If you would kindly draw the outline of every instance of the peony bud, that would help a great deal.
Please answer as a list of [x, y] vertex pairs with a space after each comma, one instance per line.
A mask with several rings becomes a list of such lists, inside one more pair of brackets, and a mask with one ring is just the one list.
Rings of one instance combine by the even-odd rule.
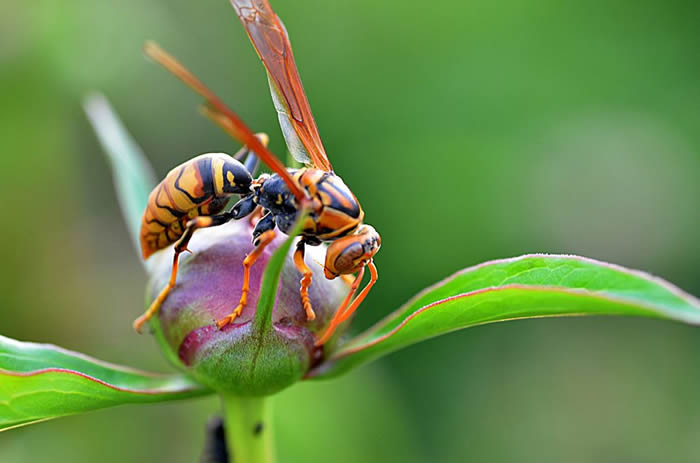
[[[250, 289], [247, 305], [233, 323], [219, 330], [214, 322], [231, 313], [239, 301], [243, 279], [243, 260], [252, 250], [252, 226], [247, 219], [209, 229], [198, 230], [190, 243], [191, 255], [182, 253], [176, 285], [151, 323], [162, 347], [170, 359], [200, 382], [219, 392], [251, 396], [270, 395], [300, 380], [311, 366], [315, 355], [322, 355], [314, 347], [315, 336], [326, 328], [350, 288], [343, 279], [327, 280], [323, 274], [324, 246], [307, 246], [305, 260], [313, 272], [313, 281], [309, 292], [316, 318], [308, 321], [300, 299], [299, 290], [300, 273], [294, 265], [291, 250], [283, 266], [272, 316], [272, 328], [265, 333], [257, 332], [253, 323], [264, 270], [271, 255], [288, 237], [280, 233], [251, 268]], [[157, 260], [148, 291], [148, 302], [164, 287], [169, 279], [173, 250], [169, 248], [151, 257]]]

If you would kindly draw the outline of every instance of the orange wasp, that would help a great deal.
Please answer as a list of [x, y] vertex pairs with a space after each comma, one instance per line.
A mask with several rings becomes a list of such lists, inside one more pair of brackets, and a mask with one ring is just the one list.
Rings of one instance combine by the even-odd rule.
[[[239, 303], [229, 315], [215, 322], [220, 329], [233, 322], [246, 304], [249, 287], [250, 268], [275, 236], [275, 228], [287, 235], [300, 216], [305, 216], [294, 257], [295, 266], [301, 272], [300, 297], [308, 319], [313, 320], [315, 316], [308, 293], [313, 274], [304, 261], [305, 247], [329, 243], [323, 268], [327, 279], [357, 273], [349, 292], [326, 330], [316, 341], [317, 347], [328, 341], [338, 325], [347, 320], [362, 302], [379, 277], [372, 259], [381, 246], [380, 236], [372, 227], [363, 223], [364, 212], [352, 192], [334, 172], [325, 151], [299, 76], [286, 30], [267, 0], [232, 0], [232, 4], [266, 69], [273, 101], [287, 146], [293, 156], [306, 167], [298, 169], [287, 168], [267, 148], [267, 137], [262, 133], [256, 137], [240, 118], [179, 62], [156, 45], [148, 42], [144, 51], [207, 100], [202, 109], [203, 113], [245, 146], [235, 157], [220, 153], [204, 154], [186, 162], [172, 170], [151, 194], [143, 217], [140, 238], [144, 258], [174, 243], [174, 255], [170, 281], [143, 315], [133, 323], [137, 331], [158, 310], [175, 284], [179, 255], [184, 251], [195, 230], [244, 218], [260, 207], [264, 213], [253, 231], [254, 250], [244, 260], [244, 279]], [[250, 150], [273, 170], [273, 174], [263, 174], [254, 180], [251, 173], [254, 163], [239, 161]], [[370, 269], [370, 280], [366, 287], [354, 298], [366, 268]], [[228, 212], [222, 212], [230, 196], [240, 195], [240, 199]]]

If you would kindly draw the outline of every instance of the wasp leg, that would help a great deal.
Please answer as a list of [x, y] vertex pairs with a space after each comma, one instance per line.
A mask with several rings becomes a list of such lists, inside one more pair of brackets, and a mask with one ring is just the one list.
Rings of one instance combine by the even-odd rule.
[[[346, 297], [341, 304], [330, 323], [329, 326], [323, 334], [315, 344], [317, 347], [328, 341], [337, 326], [341, 323], [340, 321], [343, 315], [357, 291], [364, 275], [365, 270], [365, 266], [362, 266], [355, 278], [350, 282], [350, 290]], [[351, 275], [341, 275], [346, 276], [352, 278]]]
[[221, 330], [227, 325], [231, 323], [241, 314], [242, 310], [247, 304], [247, 298], [249, 291], [250, 269], [255, 262], [260, 256], [268, 244], [274, 240], [276, 234], [274, 230], [268, 230], [263, 232], [256, 241], [256, 248], [243, 260], [244, 270], [244, 276], [240, 299], [238, 304], [232, 313], [217, 321], [216, 323], [217, 327]]
[[232, 313], [221, 319], [216, 322], [217, 327], [221, 329], [234, 321], [236, 317], [240, 315], [247, 302], [247, 298], [249, 291], [250, 269], [255, 262], [260, 256], [268, 244], [274, 239], [275, 235], [274, 229], [275, 225], [275, 218], [269, 211], [263, 218], [259, 220], [253, 232], [253, 241], [256, 248], [243, 260], [244, 272], [243, 283], [239, 303]]
[[315, 343], [315, 346], [320, 346], [327, 342], [332, 336], [336, 328], [350, 317], [363, 301], [378, 279], [378, 272], [372, 260], [367, 265], [370, 271], [370, 280], [367, 285], [355, 299], [349, 307], [344, 308], [349, 299], [354, 292], [362, 277], [364, 266], [360, 271], [352, 287], [351, 292], [336, 313], [331, 323], [324, 333], [319, 338]]
[[351, 283], [349, 292], [339, 307], [325, 332], [323, 333], [315, 343], [315, 346], [320, 346], [329, 340], [339, 323], [340, 319], [350, 303], [357, 291], [364, 275], [365, 267], [363, 266]]
[[312, 308], [308, 292], [310, 286], [312, 282], [312, 272], [309, 267], [305, 263], [304, 259], [305, 253], [305, 241], [303, 239], [298, 242], [296, 250], [294, 254], [294, 262], [297, 268], [303, 275], [300, 281], [300, 294], [302, 303], [308, 320], [310, 321], [315, 319], [315, 314]]
[[354, 301], [352, 305], [343, 312], [338, 322], [338, 324], [345, 322], [356, 310], [366, 297], [369, 293], [371, 289], [378, 280], [378, 272], [372, 260], [368, 264], [370, 272], [370, 280], [367, 285]]
[[355, 279], [352, 275], [348, 274], [339, 275], [341, 276], [339, 277], [342, 278], [345, 283], [349, 286], [353, 286], [352, 285]]
[[[245, 158], [244, 165], [248, 171], [254, 176], [259, 163], [259, 159], [247, 146], [243, 146], [240, 150], [236, 152], [233, 156], [236, 160], [241, 161]], [[266, 148], [269, 142], [269, 137], [266, 133], [260, 132], [255, 134], [256, 136], [261, 142]]]
[[144, 323], [148, 321], [152, 316], [156, 314], [172, 289], [175, 286], [180, 254], [185, 251], [189, 251], [187, 247], [190, 240], [195, 230], [220, 225], [229, 221], [230, 217], [226, 214], [211, 216], [200, 216], [188, 222], [184, 231], [179, 240], [175, 243], [174, 248], [175, 253], [174, 255], [170, 279], [168, 284], [159, 294], [149, 307], [145, 313], [136, 319], [133, 323], [133, 328], [139, 333]]
[[245, 217], [249, 215], [254, 211], [258, 204], [254, 201], [255, 195], [251, 194], [242, 198], [234, 205], [229, 213], [231, 219], [238, 220]]
[[246, 169], [250, 172], [251, 176], [254, 176], [259, 164], [259, 158], [252, 152], [250, 152], [246, 158], [244, 162], [244, 165]]
[[276, 225], [275, 218], [271, 212], [267, 212], [257, 223], [252, 233], [253, 237], [253, 244], [258, 247], [260, 240], [261, 236], [266, 232], [274, 229]]

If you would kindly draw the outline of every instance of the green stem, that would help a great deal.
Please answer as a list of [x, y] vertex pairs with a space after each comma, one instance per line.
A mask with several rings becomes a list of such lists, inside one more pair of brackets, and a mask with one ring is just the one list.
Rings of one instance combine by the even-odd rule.
[[241, 397], [222, 394], [224, 414], [224, 422], [230, 463], [274, 463], [275, 460], [271, 413], [271, 404], [268, 397]]

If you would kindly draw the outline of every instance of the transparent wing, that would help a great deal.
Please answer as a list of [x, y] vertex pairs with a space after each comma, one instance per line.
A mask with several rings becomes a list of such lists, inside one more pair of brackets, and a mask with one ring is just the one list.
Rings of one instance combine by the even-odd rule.
[[296, 67], [289, 38], [284, 26], [269, 4], [268, 0], [230, 0], [267, 71], [274, 105], [277, 111], [282, 131], [290, 151], [297, 160], [326, 171], [332, 171], [332, 167], [324, 148]]

